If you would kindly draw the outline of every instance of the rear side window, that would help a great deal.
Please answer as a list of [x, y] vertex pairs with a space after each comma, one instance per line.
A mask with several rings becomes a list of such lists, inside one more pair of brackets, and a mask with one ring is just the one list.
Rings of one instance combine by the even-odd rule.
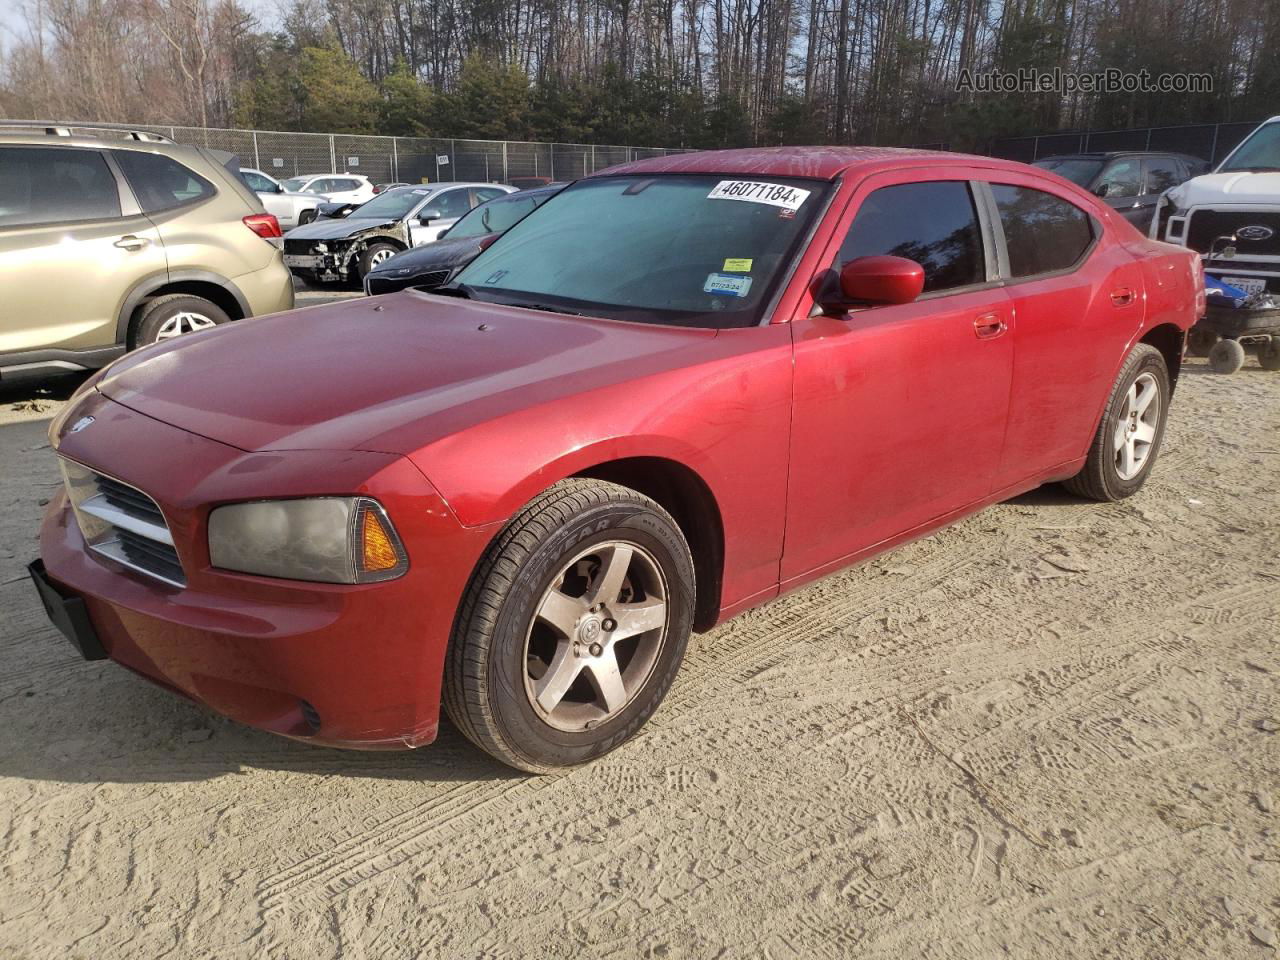
[[117, 182], [102, 154], [96, 151], [59, 148], [30, 148], [0, 147], [0, 227], [117, 218], [121, 215]]
[[925, 270], [924, 293], [978, 284], [985, 280], [985, 265], [979, 224], [968, 184], [962, 181], [932, 181], [888, 186], [872, 192], [863, 202], [840, 251], [840, 265], [862, 256], [891, 255], [908, 258], [921, 264]]
[[1106, 198], [1129, 198], [1141, 195], [1142, 180], [1140, 164], [1137, 159], [1116, 160], [1108, 166], [1095, 189], [1096, 195]]
[[992, 184], [991, 188], [1005, 235], [1012, 278], [1023, 278], [1070, 268], [1078, 263], [1093, 242], [1093, 228], [1089, 215], [1073, 204], [1043, 191], [1010, 185]]
[[147, 213], [159, 212], [202, 200], [215, 194], [212, 184], [172, 158], [157, 154], [129, 151], [117, 151], [115, 155], [143, 211]]

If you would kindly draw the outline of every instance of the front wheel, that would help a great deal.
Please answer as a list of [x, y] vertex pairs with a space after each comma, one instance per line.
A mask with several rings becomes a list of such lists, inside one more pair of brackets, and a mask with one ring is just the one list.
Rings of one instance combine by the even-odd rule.
[[633, 490], [603, 481], [574, 479], [556, 484], [522, 510], [487, 549], [464, 599], [445, 664], [444, 703], [451, 720], [470, 740], [506, 764], [537, 774], [578, 765], [610, 752], [638, 732], [666, 695], [683, 658], [692, 626], [695, 576], [689, 548], [677, 524], [659, 504]]
[[362, 282], [366, 275], [379, 265], [394, 256], [401, 251], [393, 244], [377, 242], [370, 245], [359, 255], [359, 278]]
[[1140, 489], [1151, 471], [1162, 442], [1171, 392], [1168, 371], [1163, 355], [1149, 344], [1137, 344], [1129, 354], [1114, 385], [1092, 443], [1084, 466], [1078, 474], [1063, 483], [1067, 489], [1083, 497], [1100, 501], [1116, 501], [1132, 495]]

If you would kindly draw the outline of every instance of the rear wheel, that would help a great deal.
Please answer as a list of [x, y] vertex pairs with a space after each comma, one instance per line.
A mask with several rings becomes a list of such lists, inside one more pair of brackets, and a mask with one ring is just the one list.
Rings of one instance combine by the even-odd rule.
[[231, 319], [223, 309], [203, 298], [185, 294], [172, 294], [155, 298], [143, 307], [132, 325], [129, 344], [134, 348], [211, 328]]
[[1138, 344], [1127, 357], [1113, 388], [1084, 466], [1078, 474], [1064, 482], [1065, 487], [1078, 495], [1100, 501], [1116, 501], [1132, 495], [1143, 485], [1153, 466], [1163, 438], [1170, 393], [1168, 371], [1163, 355], [1149, 344]]
[[1210, 367], [1217, 373], [1228, 374], [1234, 374], [1242, 368], [1246, 359], [1246, 353], [1242, 345], [1237, 341], [1224, 339], [1213, 346], [1208, 355]]
[[601, 481], [578, 479], [560, 482], [529, 504], [503, 531], [485, 554], [464, 599], [446, 661], [443, 702], [452, 720], [469, 739], [504, 763], [528, 772], [547, 772], [587, 762], [621, 745], [642, 727], [666, 695], [682, 660], [692, 626], [694, 573], [689, 549], [675, 521], [655, 502], [630, 489]]

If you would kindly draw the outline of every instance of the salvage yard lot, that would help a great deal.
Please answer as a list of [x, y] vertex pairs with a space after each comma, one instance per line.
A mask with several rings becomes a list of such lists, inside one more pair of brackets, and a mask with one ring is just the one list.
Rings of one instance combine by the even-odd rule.
[[952, 528], [695, 636], [671, 695], [639, 738], [599, 762], [565, 775], [529, 779], [487, 758], [446, 725], [437, 744], [411, 754], [356, 754], [310, 747], [227, 723], [107, 663], [81, 663], [47, 622], [25, 573], [42, 507], [58, 476], [44, 433], [58, 402], [13, 411], [22, 394], [0, 394], [0, 957], [188, 957], [690, 957], [1269, 957], [1280, 929], [1280, 479], [1280, 377], [1249, 365], [1235, 377], [1214, 376], [1193, 360], [1180, 382], [1161, 460], [1139, 496], [1113, 505], [1085, 504], [1050, 487], [988, 510]]

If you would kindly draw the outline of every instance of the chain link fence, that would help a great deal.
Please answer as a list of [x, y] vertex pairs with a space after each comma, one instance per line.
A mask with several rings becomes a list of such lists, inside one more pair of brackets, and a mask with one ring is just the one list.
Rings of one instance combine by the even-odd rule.
[[997, 139], [993, 141], [988, 152], [993, 156], [1025, 162], [1070, 153], [1148, 150], [1177, 152], [1199, 157], [1215, 165], [1235, 148], [1261, 121], [1141, 128], [1126, 130], [1109, 130], [1046, 134], [1035, 136]]
[[620, 163], [687, 151], [681, 149], [423, 137], [401, 137], [146, 125], [58, 123], [71, 131], [104, 128], [155, 132], [178, 142], [227, 151], [238, 155], [242, 166], [259, 169], [279, 179], [302, 175], [345, 172], [366, 175], [372, 182], [440, 182], [454, 180], [505, 182], [518, 177], [545, 177], [551, 180], [572, 180]]

